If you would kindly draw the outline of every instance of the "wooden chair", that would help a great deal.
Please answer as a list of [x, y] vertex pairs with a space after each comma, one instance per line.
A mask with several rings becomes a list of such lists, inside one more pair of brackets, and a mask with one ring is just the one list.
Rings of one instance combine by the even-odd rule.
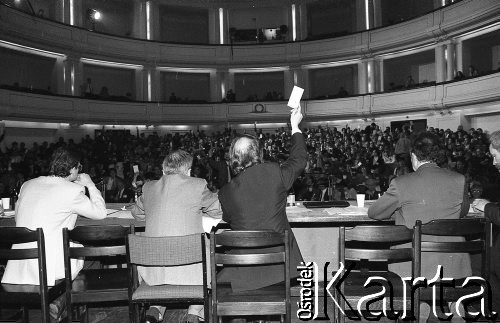
[[[384, 278], [393, 287], [392, 293], [393, 310], [402, 314], [403, 309], [407, 309], [407, 317], [411, 317], [412, 312], [418, 319], [418, 306], [413, 306], [418, 303], [418, 293], [412, 301], [411, 289], [409, 284], [403, 284], [400, 276], [386, 268], [387, 263], [411, 261], [411, 271], [407, 276], [416, 277], [420, 276], [419, 249], [418, 236], [413, 235], [413, 231], [404, 226], [375, 225], [377, 226], [358, 226], [350, 228], [340, 227], [339, 242], [339, 261], [342, 274], [339, 278], [344, 276], [349, 266], [357, 265], [345, 278], [343, 282], [337, 281], [340, 285], [340, 293], [333, 291], [337, 302], [344, 313], [338, 310], [336, 314], [337, 320], [341, 322], [345, 322], [345, 315], [358, 316], [357, 307], [358, 302], [365, 296], [374, 294], [382, 290], [381, 286], [364, 288], [364, 285], [368, 278], [376, 276]], [[370, 311], [381, 311], [381, 301], [370, 304]], [[389, 305], [389, 286], [385, 286], [387, 291], [384, 295]], [[397, 319], [393, 314], [388, 313], [390, 319]], [[408, 246], [393, 246], [408, 242]], [[366, 302], [361, 308], [366, 309]]]
[[[130, 228], [117, 225], [108, 225], [106, 226], [79, 226], [71, 230], [63, 228], [63, 237], [65, 265], [66, 297], [68, 316], [71, 320], [72, 304], [83, 304], [85, 307], [85, 314], [82, 319], [88, 320], [88, 314], [87, 305], [101, 303], [116, 301], [128, 301], [128, 277], [126, 268], [92, 269], [83, 269], [73, 281], [71, 275], [71, 259], [78, 258], [82, 259], [102, 260], [111, 257], [122, 256], [126, 256], [126, 237], [130, 232]], [[79, 243], [84, 246], [69, 245], [72, 241]]]
[[[419, 234], [434, 236], [446, 236], [465, 237], [465, 241], [453, 242], [444, 242], [424, 241], [425, 237], [421, 238], [421, 251], [428, 253], [460, 253], [481, 254], [481, 277], [488, 281], [490, 276], [490, 250], [492, 243], [491, 237], [492, 223], [483, 219], [448, 219], [444, 220], [435, 220], [423, 225], [421, 221], [417, 221], [415, 228]], [[445, 288], [443, 293], [444, 303], [457, 301], [460, 297], [474, 293], [479, 291], [479, 286], [473, 286], [461, 288], [464, 279], [455, 279], [456, 287], [452, 288]], [[418, 288], [420, 301], [432, 302], [432, 288], [426, 288], [424, 289]], [[442, 299], [439, 292], [436, 294], [438, 303]], [[444, 275], [446, 278], [446, 268], [443, 268]], [[439, 282], [437, 287], [439, 291]]]
[[[23, 322], [29, 322], [29, 317], [28, 308], [34, 306], [41, 307], [42, 323], [50, 323], [49, 306], [50, 303], [64, 293], [64, 281], [59, 279], [53, 287], [47, 287], [47, 273], [45, 253], [45, 245], [43, 231], [40, 227], [34, 231], [23, 227], [4, 227], [0, 229], [0, 260], [14, 260], [37, 259], [39, 268], [39, 285], [0, 284], [0, 306], [9, 305], [18, 307], [22, 305], [23, 311]], [[29, 243], [30, 242], [36, 242], [37, 248], [11, 249], [11, 244]]]
[[[268, 231], [233, 231], [229, 230], [218, 234], [212, 234], [210, 240], [212, 291], [212, 322], [218, 322], [222, 316], [281, 315], [281, 321], [290, 322], [291, 318], [290, 289], [290, 266], [289, 262], [290, 252], [289, 248], [290, 242], [288, 230], [284, 234]], [[284, 264], [283, 283], [260, 289], [247, 291], [233, 292], [230, 287], [217, 282], [217, 274], [218, 266], [244, 266], [274, 264]], [[252, 253], [252, 248], [263, 248], [283, 245], [282, 251], [266, 253]], [[224, 253], [223, 248], [238, 249], [238, 253]]]
[[[131, 321], [137, 323], [145, 317], [145, 310], [148, 305], [177, 304], [204, 304], [205, 320], [209, 319], [209, 300], [207, 282], [206, 237], [205, 233], [182, 236], [158, 237], [149, 237], [130, 234], [127, 240], [127, 259], [129, 270], [129, 304], [131, 304], [133, 313]], [[203, 285], [173, 285], [169, 284], [149, 286], [144, 282], [139, 284], [138, 279], [137, 266], [177, 266], [186, 265], [200, 263], [202, 264]]]

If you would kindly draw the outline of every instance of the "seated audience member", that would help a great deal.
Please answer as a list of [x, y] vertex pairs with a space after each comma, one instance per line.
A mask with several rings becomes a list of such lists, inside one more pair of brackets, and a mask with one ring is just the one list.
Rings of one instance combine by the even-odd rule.
[[[235, 138], [231, 143], [229, 156], [231, 169], [236, 176], [218, 192], [223, 211], [223, 220], [227, 222], [233, 230], [270, 230], [281, 233], [288, 230], [291, 237], [290, 256], [290, 272], [293, 278], [297, 276], [296, 268], [303, 259], [287, 218], [285, 209], [288, 192], [294, 182], [303, 171], [306, 164], [307, 153], [304, 137], [299, 128], [302, 117], [300, 106], [292, 111], [290, 120], [292, 132], [290, 154], [287, 160], [283, 164], [273, 163], [263, 163], [262, 157], [263, 153], [257, 138], [247, 135]], [[236, 267], [225, 267], [220, 274], [220, 281], [230, 282], [232, 287], [233, 291], [257, 289], [279, 283], [283, 281], [283, 265], [272, 265], [268, 266]], [[264, 250], [276, 250], [276, 247]]]
[[[65, 278], [63, 253], [62, 232], [63, 228], [73, 229], [78, 215], [93, 219], [105, 219], [107, 214], [104, 201], [99, 191], [87, 174], [78, 174], [81, 167], [78, 156], [60, 147], [53, 153], [50, 165], [50, 176], [43, 176], [27, 181], [22, 185], [18, 201], [16, 205], [16, 227], [26, 227], [32, 230], [39, 228], [44, 230], [47, 268], [47, 282], [49, 286], [53, 286], [56, 280]], [[5, 284], [28, 284], [39, 285], [39, 280], [37, 259], [32, 260], [12, 260], [8, 262], [2, 281]], [[83, 266], [83, 261], [75, 260], [72, 266], [72, 276], [76, 276]], [[35, 247], [36, 243], [14, 245], [12, 249]], [[89, 192], [89, 198], [85, 194], [85, 186]]]
[[[146, 220], [145, 235], [151, 237], [174, 236], [181, 236], [204, 232], [202, 224], [202, 215], [220, 218], [222, 212], [216, 193], [212, 193], [207, 187], [207, 183], [205, 179], [190, 177], [193, 158], [190, 154], [182, 150], [177, 150], [168, 154], [163, 162], [163, 175], [160, 179], [146, 182], [141, 189], [143, 193], [132, 210], [132, 214], [137, 218]], [[138, 267], [139, 276], [149, 285], [175, 284], [180, 285], [203, 285], [202, 263], [181, 266], [169, 267]], [[190, 322], [197, 322], [199, 317], [203, 318], [203, 305], [190, 305], [186, 320]], [[154, 308], [150, 309], [147, 318], [147, 322], [161, 321], [165, 308]]]
[[123, 191], [125, 187], [123, 179], [118, 176], [115, 168], [111, 168], [109, 171], [109, 175], [104, 178], [105, 189], [106, 193], [105, 192], [106, 201], [111, 202], [118, 202]]
[[[491, 273], [489, 281], [491, 285], [493, 294], [492, 300], [493, 310], [499, 312], [500, 310], [500, 232], [497, 235], [494, 240], [494, 246], [492, 247], [491, 258]], [[486, 218], [490, 219], [495, 226], [496, 232], [500, 226], [500, 205], [497, 203], [490, 203], [486, 200], [476, 199], [472, 204], [473, 208], [477, 210], [484, 211]], [[491, 133], [489, 151], [493, 158], [493, 164], [500, 172], [500, 131]]]
[[[462, 174], [439, 168], [436, 163], [440, 151], [439, 138], [432, 134], [426, 132], [418, 136], [415, 141], [410, 156], [412, 165], [415, 172], [397, 177], [392, 180], [388, 189], [368, 210], [368, 216], [379, 220], [394, 217], [396, 225], [404, 225], [411, 229], [415, 224], [417, 220], [421, 220], [424, 224], [436, 219], [459, 219], [468, 213], [469, 205], [467, 188], [465, 178]], [[471, 275], [471, 264], [469, 254], [439, 254], [433, 253], [431, 257], [422, 256], [422, 276], [431, 279], [436, 275], [438, 265], [442, 265], [444, 276], [452, 278], [463, 278]], [[402, 278], [411, 275], [410, 263], [388, 265], [391, 271], [398, 273]], [[422, 240], [435, 241], [460, 241], [463, 237], [440, 237], [434, 236], [428, 237], [424, 236]], [[429, 312], [429, 307], [421, 306], [421, 320], [426, 319]], [[459, 317], [454, 314], [454, 319]]]

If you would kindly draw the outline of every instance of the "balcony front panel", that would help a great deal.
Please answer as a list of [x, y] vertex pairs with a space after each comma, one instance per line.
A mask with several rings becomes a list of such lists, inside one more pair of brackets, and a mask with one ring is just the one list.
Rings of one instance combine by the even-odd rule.
[[448, 105], [462, 105], [466, 103], [482, 102], [496, 100], [500, 100], [500, 81], [499, 72], [481, 77], [466, 80], [459, 82], [449, 83], [443, 85], [443, 104]]
[[330, 116], [341, 117], [358, 116], [363, 114], [364, 110], [364, 96], [358, 96], [356, 97], [352, 97], [333, 100], [324, 100], [308, 101], [307, 108], [307, 117], [326, 117]]
[[0, 114], [3, 119], [24, 120], [63, 121], [71, 121], [76, 117], [75, 100], [72, 98], [47, 96], [18, 92], [13, 92], [5, 90], [0, 90], [2, 99], [0, 101]]
[[[232, 103], [228, 104], [227, 113], [227, 119], [230, 121], [253, 122], [256, 120], [282, 120], [287, 118], [290, 112], [290, 109], [283, 100], [279, 102], [256, 102], [236, 103]], [[261, 104], [264, 107], [260, 107]], [[262, 112], [258, 112], [262, 110]]]
[[166, 62], [186, 66], [194, 65], [199, 66], [204, 65], [208, 67], [222, 64], [230, 66], [245, 66], [287, 64], [299, 64], [349, 59], [406, 49], [424, 43], [430, 44], [477, 28], [479, 24], [487, 24], [500, 21], [500, 0], [464, 0], [453, 5], [408, 21], [386, 27], [330, 39], [292, 43], [279, 43], [267, 45], [247, 45], [239, 46], [201, 45], [171, 44], [118, 37], [94, 32], [34, 17], [0, 5], [0, 30], [2, 39], [47, 50], [82, 56], [91, 56], [99, 60], [99, 56], [107, 60], [128, 61], [135, 64], [143, 64], [149, 61]]
[[[282, 122], [288, 119], [290, 110], [283, 101], [205, 104], [165, 104], [138, 102], [123, 102], [91, 100], [62, 96], [53, 96], [0, 89], [0, 118], [7, 120], [24, 120], [54, 122], [115, 124], [199, 124], [230, 122], [252, 123], [256, 121]], [[333, 120], [365, 117], [375, 115], [390, 115], [448, 108], [474, 109], [475, 105], [480, 106], [484, 103], [500, 100], [500, 72], [480, 77], [409, 90], [325, 100], [314, 100], [302, 102], [307, 120]]]
[[383, 93], [371, 96], [371, 113], [377, 114], [390, 112], [416, 110], [424, 110], [433, 107], [436, 103], [436, 87], [427, 87], [423, 88], [397, 92]]

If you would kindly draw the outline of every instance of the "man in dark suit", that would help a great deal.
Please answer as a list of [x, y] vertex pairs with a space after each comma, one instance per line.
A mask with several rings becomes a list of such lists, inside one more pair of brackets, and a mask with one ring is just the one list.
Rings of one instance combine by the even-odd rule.
[[[413, 168], [415, 172], [400, 176], [392, 180], [388, 189], [368, 210], [368, 216], [374, 219], [387, 219], [393, 216], [397, 225], [404, 225], [411, 229], [419, 219], [424, 223], [437, 219], [458, 219], [468, 214], [469, 204], [465, 181], [465, 177], [461, 174], [440, 168], [436, 163], [440, 151], [439, 138], [431, 133], [422, 133], [415, 140], [410, 157]], [[431, 257], [422, 256], [422, 276], [431, 279], [436, 275], [437, 265], [442, 265], [444, 276], [452, 278], [461, 278], [471, 276], [471, 264], [469, 254], [458, 253], [454, 254], [441, 254], [433, 253]], [[410, 263], [398, 263], [389, 265], [389, 269], [403, 277], [411, 276], [411, 270]], [[463, 237], [450, 237], [422, 236], [423, 241], [463, 241]], [[429, 308], [420, 310], [422, 316], [429, 313]], [[455, 314], [453, 318], [459, 318]]]
[[[484, 211], [486, 218], [490, 219], [495, 226], [495, 231], [498, 232], [495, 238], [493, 247], [491, 251], [491, 268], [490, 283], [492, 288], [493, 294], [492, 300], [493, 310], [499, 312], [500, 310], [500, 234], [499, 230], [500, 226], [500, 205], [496, 203], [490, 203], [485, 200], [480, 199], [474, 201], [472, 204], [473, 208], [477, 210]], [[489, 149], [493, 159], [493, 164], [500, 172], [500, 131], [495, 131], [490, 136], [490, 145]]]
[[[271, 163], [263, 163], [262, 156], [263, 154], [258, 139], [252, 136], [246, 135], [234, 139], [231, 145], [229, 155], [231, 169], [236, 176], [218, 192], [223, 212], [223, 220], [229, 224], [233, 230], [270, 230], [282, 233], [287, 229], [290, 233], [292, 241], [290, 252], [290, 270], [292, 277], [298, 276], [296, 268], [303, 259], [290, 227], [285, 210], [288, 192], [295, 180], [305, 168], [307, 153], [304, 138], [299, 128], [302, 117], [300, 106], [292, 111], [290, 120], [292, 129], [290, 157], [283, 164]], [[220, 275], [220, 281], [231, 282], [233, 291], [257, 289], [278, 283], [283, 281], [283, 265], [272, 265], [270, 266], [224, 268]]]

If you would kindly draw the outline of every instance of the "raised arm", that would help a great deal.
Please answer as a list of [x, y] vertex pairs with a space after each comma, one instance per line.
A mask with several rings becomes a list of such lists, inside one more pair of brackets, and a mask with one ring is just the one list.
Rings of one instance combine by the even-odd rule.
[[307, 153], [305, 141], [302, 133], [299, 128], [299, 125], [303, 117], [300, 104], [298, 108], [292, 110], [290, 119], [292, 131], [291, 148], [289, 157], [281, 166], [281, 180], [286, 189], [290, 189], [296, 179], [302, 172], [305, 168], [307, 160]]

